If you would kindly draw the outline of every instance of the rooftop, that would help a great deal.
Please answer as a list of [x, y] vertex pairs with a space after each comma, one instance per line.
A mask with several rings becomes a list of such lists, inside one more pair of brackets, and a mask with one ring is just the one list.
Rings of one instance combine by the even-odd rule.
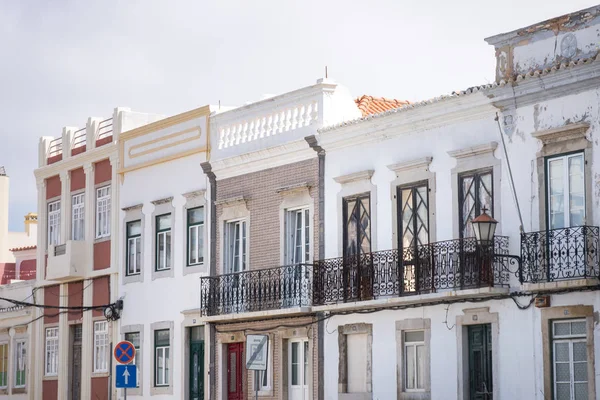
[[363, 117], [370, 115], [382, 113], [389, 110], [399, 108], [406, 105], [411, 104], [407, 101], [403, 100], [391, 99], [380, 97], [375, 97], [367, 95], [363, 95], [355, 100], [356, 104], [360, 110]]

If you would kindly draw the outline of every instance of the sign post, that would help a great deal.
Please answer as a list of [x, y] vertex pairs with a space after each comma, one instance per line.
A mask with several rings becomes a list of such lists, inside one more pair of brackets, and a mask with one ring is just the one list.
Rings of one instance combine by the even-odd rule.
[[131, 342], [125, 341], [120, 341], [115, 347], [113, 352], [115, 360], [122, 365], [116, 365], [116, 388], [124, 388], [124, 399], [127, 400], [127, 388], [135, 388], [137, 385], [137, 367], [134, 365], [128, 365], [134, 360], [136, 351], [134, 346]]
[[247, 335], [246, 340], [246, 369], [255, 371], [255, 395], [258, 400], [258, 394], [260, 381], [259, 376], [259, 371], [264, 371], [267, 369], [268, 361], [268, 335]]

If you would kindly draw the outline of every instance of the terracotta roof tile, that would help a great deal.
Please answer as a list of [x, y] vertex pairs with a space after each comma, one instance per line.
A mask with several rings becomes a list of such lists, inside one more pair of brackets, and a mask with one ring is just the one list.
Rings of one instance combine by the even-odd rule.
[[375, 97], [367, 95], [363, 95], [355, 100], [358, 107], [361, 111], [363, 117], [370, 115], [377, 114], [393, 109], [402, 107], [409, 104], [409, 102], [404, 100], [389, 99], [381, 97]]
[[10, 251], [15, 252], [29, 250], [35, 249], [38, 247], [35, 245], [31, 245], [33, 246], [27, 246], [15, 248], [10, 249]]

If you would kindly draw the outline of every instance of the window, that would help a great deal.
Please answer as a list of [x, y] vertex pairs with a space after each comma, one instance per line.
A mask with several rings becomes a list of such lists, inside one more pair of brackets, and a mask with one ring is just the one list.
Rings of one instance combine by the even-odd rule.
[[240, 272], [246, 270], [247, 256], [247, 221], [240, 221], [227, 222], [225, 225], [225, 265], [227, 273]]
[[71, 234], [72, 240], [83, 240], [85, 236], [84, 225], [84, 194], [77, 194], [72, 196], [72, 219]]
[[140, 376], [141, 372], [140, 367], [140, 353], [139, 355], [140, 347], [140, 332], [131, 332], [125, 334], [125, 340], [132, 343], [136, 351], [135, 357], [133, 363], [136, 367], [137, 371], [137, 378], [136, 387], [140, 387]]
[[189, 266], [203, 263], [204, 237], [204, 208], [202, 207], [192, 208], [187, 210], [187, 225], [188, 229], [187, 234], [188, 235], [187, 242], [188, 256], [187, 265]]
[[570, 227], [583, 225], [585, 221], [585, 188], [584, 165], [584, 157], [583, 153], [578, 153], [549, 158], [547, 161], [547, 174], [548, 178], [547, 187], [548, 215], [548, 225], [550, 229]]
[[168, 270], [171, 266], [171, 214], [156, 216], [156, 271]]
[[425, 358], [424, 354], [425, 350], [425, 331], [404, 331], [404, 370], [405, 374], [404, 379], [406, 391], [423, 391], [425, 388], [424, 382], [425, 368]]
[[345, 198], [343, 202], [343, 212], [344, 228], [343, 245], [344, 257], [366, 254], [371, 252], [371, 236], [370, 205], [370, 198], [369, 194], [364, 194], [359, 196]]
[[96, 206], [96, 238], [102, 238], [111, 236], [110, 235], [111, 193], [111, 189], [110, 186], [106, 186], [97, 189]]
[[587, 356], [586, 319], [579, 319], [577, 320], [568, 320], [554, 321], [552, 324], [552, 338], [554, 397], [555, 400], [575, 400], [588, 398], [588, 360]]
[[94, 323], [94, 373], [103, 372], [108, 372], [108, 321], [99, 321]]
[[5, 389], [8, 385], [8, 345], [9, 344], [5, 343], [0, 345], [0, 387]]
[[427, 183], [421, 183], [416, 185], [407, 187], [400, 187], [397, 189], [398, 209], [398, 228], [400, 244], [398, 248], [402, 249], [407, 248], [421, 246], [429, 243], [429, 227], [428, 194], [428, 187]]
[[155, 361], [154, 359], [155, 371], [155, 386], [169, 386], [169, 369], [170, 347], [170, 331], [166, 329], [164, 330], [156, 330], [154, 333]]
[[56, 201], [48, 204], [48, 245], [58, 245], [60, 241], [60, 220], [61, 216], [60, 211], [60, 201]]
[[[272, 360], [270, 356], [271, 350], [271, 344], [267, 342], [267, 353], [268, 351], [267, 358], [268, 362], [267, 363], [267, 369], [263, 371], [258, 371], [259, 377], [259, 384], [258, 391], [267, 391], [271, 389], [271, 380]], [[254, 386], [256, 386], [256, 380], [254, 380]]]
[[310, 245], [310, 226], [309, 209], [305, 208], [300, 209], [286, 211], [286, 218], [285, 222], [286, 226], [286, 264], [300, 264], [310, 262], [310, 254], [311, 250]]
[[58, 376], [58, 332], [59, 330], [57, 326], [53, 328], [47, 328], [45, 334], [46, 332], [45, 343], [45, 376]]
[[26, 364], [27, 360], [26, 347], [26, 340], [17, 340], [15, 343], [15, 377], [14, 388], [20, 388], [25, 387], [26, 383]]
[[459, 176], [459, 233], [461, 238], [474, 237], [474, 233], [471, 221], [482, 213], [482, 210], [485, 206], [490, 216], [493, 216], [493, 179], [491, 170], [464, 173]]
[[141, 219], [136, 221], [128, 222], [126, 225], [126, 244], [127, 248], [126, 269], [126, 275], [135, 275], [141, 273]]

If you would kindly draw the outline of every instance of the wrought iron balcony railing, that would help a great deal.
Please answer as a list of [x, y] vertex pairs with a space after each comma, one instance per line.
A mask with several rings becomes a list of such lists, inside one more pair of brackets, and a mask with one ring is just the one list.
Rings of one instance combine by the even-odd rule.
[[211, 277], [201, 277], [201, 309], [202, 315], [210, 316], [246, 312], [271, 310], [298, 307], [310, 306], [312, 297], [312, 266], [307, 264], [296, 264], [267, 269], [254, 270]]
[[508, 265], [514, 265], [514, 257], [508, 255], [508, 237], [495, 236], [493, 249], [482, 249], [474, 238], [470, 238], [438, 242], [412, 248], [374, 252], [358, 256], [329, 259], [317, 261], [314, 266], [314, 288], [313, 305], [321, 305], [368, 300], [386, 297], [431, 293], [439, 291], [498, 286], [508, 286], [511, 273]]
[[600, 277], [599, 256], [600, 243], [599, 236], [600, 228], [591, 226], [581, 226], [521, 234], [521, 251], [522, 267], [520, 273], [521, 282], [546, 282], [575, 279], [596, 278]]

